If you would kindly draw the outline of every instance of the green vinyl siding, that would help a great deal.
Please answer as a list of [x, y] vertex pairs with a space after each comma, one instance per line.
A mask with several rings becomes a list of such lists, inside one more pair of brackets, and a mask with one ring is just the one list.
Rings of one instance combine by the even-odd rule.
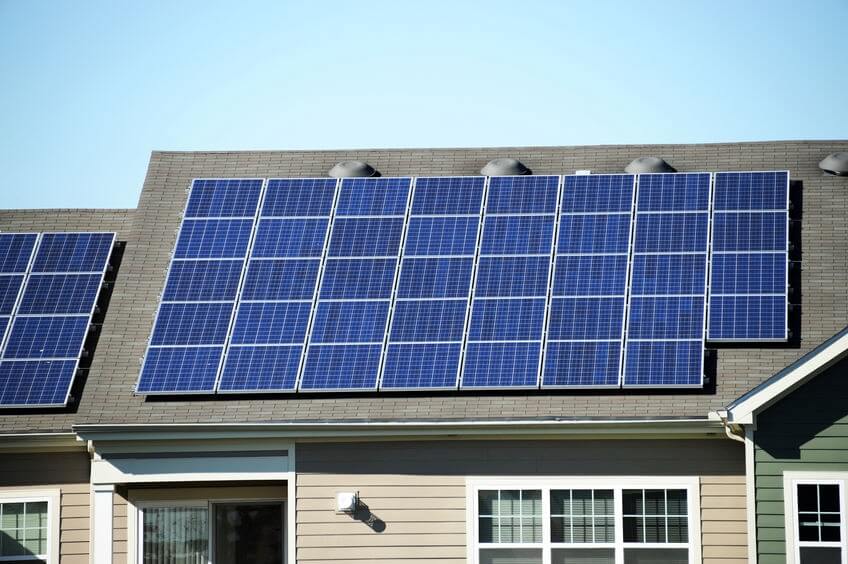
[[757, 517], [757, 548], [760, 564], [781, 564], [786, 561], [783, 471], [848, 471], [848, 360], [842, 360], [757, 416], [755, 436], [756, 513]]

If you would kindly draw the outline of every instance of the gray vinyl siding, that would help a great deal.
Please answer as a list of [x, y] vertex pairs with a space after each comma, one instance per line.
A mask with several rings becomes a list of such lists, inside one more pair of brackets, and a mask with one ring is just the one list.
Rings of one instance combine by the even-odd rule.
[[786, 539], [784, 517], [783, 472], [788, 471], [811, 471], [848, 470], [848, 360], [842, 360], [756, 417], [755, 443], [756, 507], [759, 564], [778, 564], [786, 561]]
[[[328, 564], [342, 560], [378, 562], [382, 564], [464, 564], [466, 560], [466, 476], [608, 476], [624, 472], [628, 475], [661, 476], [696, 476], [700, 478], [702, 546], [704, 564], [742, 564], [747, 559], [744, 462], [743, 445], [726, 440], [636, 440], [458, 441], [385, 442], [320, 444], [299, 443], [297, 447], [297, 560], [299, 564]], [[333, 512], [335, 492], [357, 490], [370, 512], [386, 524], [384, 532], [375, 532], [362, 522]]]

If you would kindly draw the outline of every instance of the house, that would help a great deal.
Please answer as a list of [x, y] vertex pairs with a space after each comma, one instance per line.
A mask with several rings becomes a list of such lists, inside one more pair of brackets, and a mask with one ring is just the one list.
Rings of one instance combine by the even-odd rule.
[[[102, 232], [117, 233], [80, 366], [66, 406], [0, 408], [0, 560], [59, 563], [285, 562], [307, 564], [352, 561], [425, 564], [630, 563], [845, 562], [845, 454], [841, 389], [848, 339], [841, 331], [848, 323], [848, 185], [843, 177], [823, 174], [817, 164], [829, 154], [848, 151], [848, 141], [517, 148], [337, 151], [153, 152], [138, 207], [131, 210], [0, 210], [0, 232]], [[391, 391], [261, 392], [192, 387], [199, 356], [166, 365], [161, 380], [141, 381], [152, 348], [169, 346], [151, 339], [193, 179], [322, 179], [339, 162], [362, 161], [386, 178], [473, 177], [493, 159], [516, 158], [492, 166], [527, 166], [534, 177], [590, 171], [590, 176], [621, 173], [632, 160], [658, 154], [680, 172], [790, 171], [788, 334], [771, 342], [706, 342], [705, 378], [682, 386], [583, 386]], [[499, 240], [519, 238], [519, 220]], [[9, 382], [0, 361], [0, 392]], [[365, 165], [333, 174], [362, 174]], [[336, 377], [359, 366], [345, 364]], [[449, 354], [426, 357], [448, 362]], [[703, 337], [691, 350], [703, 351]]]

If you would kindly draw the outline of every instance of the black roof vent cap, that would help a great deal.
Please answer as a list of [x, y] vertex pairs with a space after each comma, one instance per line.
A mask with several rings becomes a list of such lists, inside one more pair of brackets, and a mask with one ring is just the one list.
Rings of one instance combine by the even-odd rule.
[[839, 152], [830, 154], [819, 163], [819, 167], [827, 174], [835, 176], [848, 176], [848, 152]]
[[505, 176], [528, 175], [533, 173], [522, 163], [518, 159], [505, 157], [506, 158], [497, 158], [490, 161], [479, 171], [483, 176]]
[[365, 162], [354, 160], [340, 162], [333, 166], [328, 172], [328, 176], [335, 178], [362, 177], [372, 177], [379, 176], [378, 171]]
[[632, 174], [663, 173], [670, 173], [677, 172], [676, 169], [669, 164], [663, 159], [659, 157], [640, 157], [635, 159], [625, 167], [625, 172]]

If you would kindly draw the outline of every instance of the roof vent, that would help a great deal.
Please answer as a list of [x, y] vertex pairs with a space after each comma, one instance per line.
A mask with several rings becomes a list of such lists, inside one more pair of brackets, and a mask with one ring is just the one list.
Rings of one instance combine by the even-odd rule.
[[819, 168], [825, 171], [825, 173], [836, 176], [848, 176], [848, 152], [837, 152], [829, 155], [819, 163]]
[[516, 159], [512, 158], [498, 158], [490, 161], [480, 170], [480, 174], [487, 176], [504, 176], [527, 175], [532, 173], [526, 166]]
[[672, 173], [677, 171], [663, 159], [658, 157], [641, 157], [636, 159], [635, 159], [625, 167], [625, 172], [632, 174], [649, 173]]
[[343, 161], [338, 163], [331, 168], [328, 173], [329, 176], [335, 178], [360, 177], [370, 177], [379, 176], [379, 172], [370, 165], [361, 161], [352, 160], [350, 161]]

